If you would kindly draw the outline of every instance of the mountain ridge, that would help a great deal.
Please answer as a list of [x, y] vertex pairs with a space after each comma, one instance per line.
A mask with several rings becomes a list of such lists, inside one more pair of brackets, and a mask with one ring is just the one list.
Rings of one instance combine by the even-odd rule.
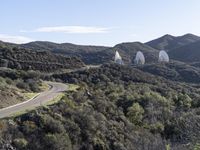
[[[199, 55], [197, 50], [193, 50], [191, 49], [189, 53], [193, 55], [184, 55], [188, 52], [179, 49], [184, 49], [184, 46], [189, 47], [189, 45], [200, 41], [200, 37], [190, 33], [180, 36], [174, 36], [167, 34], [159, 38], [153, 40], [146, 43], [136, 42], [125, 42], [117, 44], [112, 47], [102, 46], [84, 45], [80, 45], [69, 43], [57, 43], [45, 41], [38, 41], [32, 42], [25, 44], [16, 44], [4, 42], [0, 42], [0, 47], [6, 47], [13, 48], [15, 47], [27, 49], [34, 51], [49, 51], [56, 54], [59, 54], [71, 57], [78, 57], [86, 64], [99, 65], [99, 64], [111, 62], [113, 60], [115, 51], [119, 51], [120, 55], [122, 55], [123, 61], [127, 64], [132, 64], [137, 51], [142, 51], [144, 54], [148, 64], [150, 62], [157, 62], [159, 50], [164, 49], [169, 53], [170, 58], [176, 60], [186, 62], [196, 60], [194, 61], [199, 61], [197, 56]], [[200, 47], [197, 43], [195, 49], [200, 48]], [[177, 52], [178, 54], [180, 56], [177, 56]]]
[[200, 41], [198, 41], [193, 43], [180, 47], [176, 48], [169, 52], [170, 57], [173, 59], [175, 59], [179, 61], [190, 62], [199, 62], [200, 60]]
[[169, 51], [175, 48], [183, 46], [200, 40], [200, 37], [193, 34], [187, 33], [189, 34], [187, 34], [180, 36], [174, 36], [167, 34], [163, 36], [158, 38], [145, 43], [146, 44], [156, 49], [162, 50], [166, 50]]

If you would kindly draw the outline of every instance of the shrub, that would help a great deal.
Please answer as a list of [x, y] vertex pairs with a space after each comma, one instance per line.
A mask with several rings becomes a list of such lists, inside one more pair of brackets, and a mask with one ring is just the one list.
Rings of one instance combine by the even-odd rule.
[[34, 92], [39, 92], [40, 91], [39, 86], [36, 82], [33, 82], [29, 83], [30, 90]]
[[154, 124], [151, 124], [150, 127], [150, 131], [153, 133], [160, 133], [164, 131], [164, 125], [162, 123], [158, 122]]
[[60, 121], [56, 120], [50, 116], [48, 115], [44, 115], [43, 117], [42, 115], [41, 122], [41, 126], [43, 126], [43, 127], [48, 134], [48, 132], [53, 133], [60, 133], [65, 132], [65, 131], [64, 127]]
[[197, 142], [194, 146], [193, 150], [200, 150], [200, 144], [198, 143]]
[[143, 116], [144, 110], [140, 105], [139, 103], [135, 103], [130, 107], [128, 109], [127, 116], [128, 118], [133, 124], [138, 125], [141, 123]]
[[10, 85], [14, 82], [9, 78], [6, 78], [6, 83]]
[[191, 107], [191, 105], [192, 99], [186, 94], [179, 94], [178, 96], [174, 98], [175, 103], [177, 106], [178, 107], [183, 109], [187, 109]]
[[26, 134], [30, 134], [36, 130], [37, 128], [36, 124], [34, 123], [36, 122], [30, 121], [24, 121], [21, 127], [23, 132]]
[[51, 134], [49, 133], [45, 135], [44, 140], [44, 149], [53, 150], [72, 150], [72, 147], [71, 142], [67, 134], [66, 133], [64, 134]]
[[29, 86], [25, 83], [22, 81], [18, 81], [18, 83], [16, 85], [18, 88], [28, 90], [29, 88]]
[[16, 138], [18, 139], [14, 139], [13, 142], [14, 146], [19, 149], [24, 149], [28, 144], [27, 140], [23, 138]]

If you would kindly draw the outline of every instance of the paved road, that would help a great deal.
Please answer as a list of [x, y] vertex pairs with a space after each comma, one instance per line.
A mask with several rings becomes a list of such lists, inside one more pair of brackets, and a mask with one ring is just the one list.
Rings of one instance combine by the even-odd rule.
[[[59, 94], [64, 91], [67, 90], [68, 86], [64, 84], [60, 83], [51, 82], [47, 82], [51, 88], [47, 91], [41, 93], [35, 97], [27, 101], [11, 106], [1, 109], [0, 110], [0, 118], [3, 118], [8, 117], [18, 112], [23, 111], [28, 109], [32, 109], [38, 106], [40, 106], [53, 99]], [[89, 65], [84, 67], [76, 69], [74, 69], [66, 72], [73, 72], [86, 70], [92, 68], [97, 68], [101, 66], [102, 65]]]
[[46, 103], [46, 102], [50, 101], [60, 94], [62, 92], [66, 90], [67, 90], [68, 86], [64, 84], [60, 83], [51, 82], [47, 82], [47, 83], [51, 88], [48, 90], [41, 93], [35, 97], [29, 100], [22, 103], [21, 103], [11, 106], [1, 109], [0, 110], [0, 118], [3, 118], [8, 117], [18, 112], [23, 111], [28, 109], [32, 109], [36, 107]]
[[[61, 72], [61, 74], [65, 73], [69, 73], [74, 72], [87, 70], [93, 68], [98, 68], [102, 66], [100, 65], [87, 65], [85, 66], [80, 68], [74, 69], [66, 69]], [[55, 74], [55, 72], [53, 73], [48, 73], [49, 76], [50, 74], [50, 76], [54, 74]], [[60, 74], [60, 73], [59, 72], [59, 74]]]

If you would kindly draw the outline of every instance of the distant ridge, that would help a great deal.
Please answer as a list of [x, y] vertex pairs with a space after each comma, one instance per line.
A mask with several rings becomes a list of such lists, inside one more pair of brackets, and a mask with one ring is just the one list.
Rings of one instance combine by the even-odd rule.
[[189, 44], [196, 42], [200, 40], [200, 37], [192, 34], [186, 34], [182, 36], [174, 36], [167, 34], [163, 36], [154, 40], [150, 41], [146, 43], [144, 43], [154, 48], [160, 50], [164, 50], [162, 49], [169, 51], [175, 48], [176, 48]]
[[68, 56], [75, 56], [79, 57], [87, 64], [99, 64], [109, 62], [113, 60], [114, 60], [115, 51], [118, 50], [122, 56], [125, 63], [132, 63], [132, 62], [138, 50], [143, 51], [147, 58], [147, 62], [151, 62], [157, 60], [156, 56], [157, 50], [151, 47], [140, 42], [136, 42], [120, 43], [113, 47], [95, 46], [89, 46], [77, 45], [69, 43], [58, 44], [56, 43], [48, 42], [44, 42], [36, 41], [38, 42], [33, 42], [21, 45], [20, 46], [20, 47], [32, 50], [42, 51], [40, 50], [50, 51], [54, 53], [61, 54]]
[[182, 36], [174, 36], [167, 34], [166, 35], [146, 43], [136, 42], [132, 42], [122, 43], [118, 44], [113, 47], [100, 46], [82, 45], [78, 45], [70, 43], [61, 43], [61, 44], [45, 41], [38, 41], [32, 42], [25, 44], [14, 44], [0, 41], [0, 47], [8, 48], [12, 48], [16, 47], [33, 51], [48, 51], [53, 53], [71, 57], [78, 57], [86, 64], [90, 64], [94, 65], [99, 64], [106, 63], [110, 62], [114, 60], [115, 51], [118, 50], [125, 64], [132, 64], [137, 51], [143, 52], [147, 63], [156, 62], [158, 61], [159, 50], [166, 50], [170, 57], [170, 61], [172, 59], [184, 62], [200, 62], [200, 56], [199, 52], [200, 46], [198, 43], [200, 42], [200, 37], [192, 34], [186, 34]]
[[198, 41], [193, 43], [180, 47], [176, 48], [169, 52], [170, 57], [176, 60], [182, 61], [185, 62], [200, 62], [200, 41]]

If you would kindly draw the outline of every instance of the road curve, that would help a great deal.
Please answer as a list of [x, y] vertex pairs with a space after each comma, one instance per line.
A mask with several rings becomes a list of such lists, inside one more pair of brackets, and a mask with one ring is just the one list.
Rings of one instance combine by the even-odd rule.
[[51, 87], [50, 89], [39, 94], [33, 98], [24, 102], [11, 106], [1, 109], [0, 110], [0, 118], [3, 118], [8, 117], [18, 112], [23, 111], [28, 109], [32, 109], [36, 107], [40, 106], [52, 100], [56, 97], [61, 93], [66, 90], [67, 90], [68, 86], [66, 84], [54, 82], [45, 82]]

